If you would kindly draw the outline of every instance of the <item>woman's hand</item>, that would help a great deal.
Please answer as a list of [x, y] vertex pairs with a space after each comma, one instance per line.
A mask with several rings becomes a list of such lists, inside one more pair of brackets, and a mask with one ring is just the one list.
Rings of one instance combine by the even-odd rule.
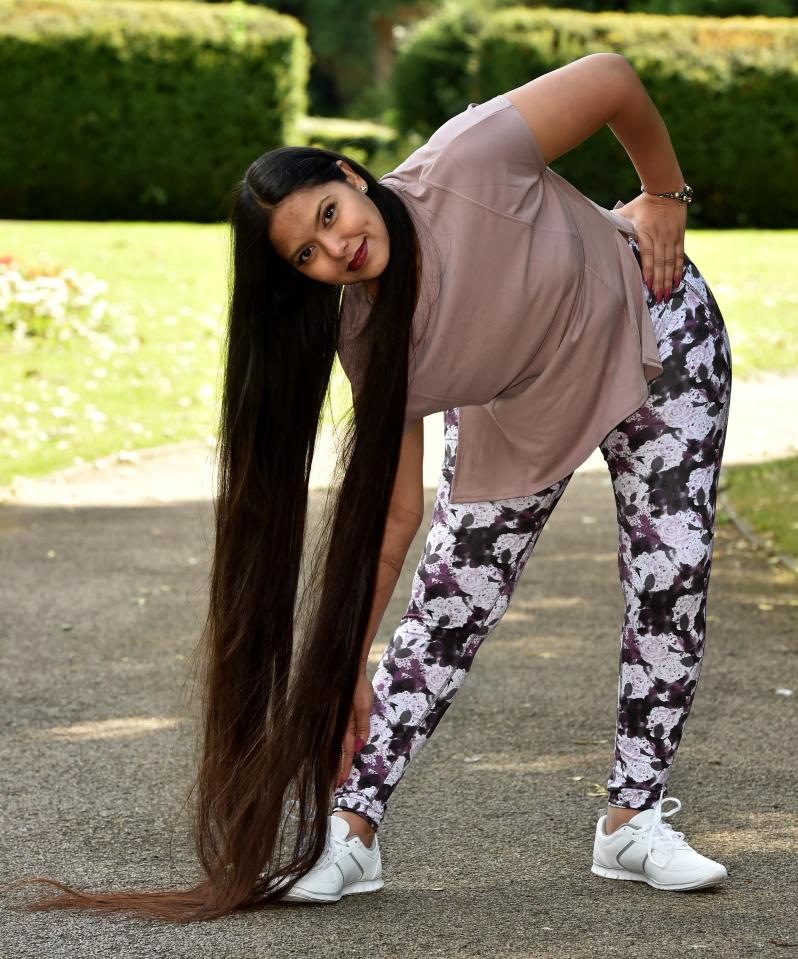
[[340, 787], [348, 779], [353, 761], [354, 753], [362, 748], [368, 738], [370, 730], [370, 717], [374, 696], [374, 692], [372, 684], [364, 670], [358, 678], [353, 697], [353, 702], [348, 725], [344, 738], [341, 755], [341, 761], [336, 781], [335, 788]]
[[632, 222], [636, 229], [638, 246], [640, 251], [643, 277], [651, 292], [656, 296], [657, 302], [669, 296], [671, 290], [681, 282], [684, 262], [684, 238], [687, 216], [687, 205], [671, 198], [662, 198], [643, 193], [622, 207], [617, 207], [614, 211]]

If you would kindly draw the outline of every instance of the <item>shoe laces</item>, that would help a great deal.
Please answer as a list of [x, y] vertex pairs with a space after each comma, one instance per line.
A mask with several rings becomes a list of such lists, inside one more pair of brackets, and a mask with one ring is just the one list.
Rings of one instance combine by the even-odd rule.
[[332, 864], [345, 855], [350, 851], [349, 844], [352, 838], [351, 835], [346, 838], [339, 837], [334, 834], [331, 827], [331, 817], [328, 823], [326, 842], [324, 849], [316, 865], [321, 866]]
[[[655, 807], [655, 818], [649, 823], [641, 828], [644, 836], [648, 833], [647, 853], [652, 862], [661, 868], [667, 866], [677, 848], [690, 848], [684, 839], [684, 833], [673, 829], [671, 825], [662, 819], [675, 815], [681, 808], [681, 802], [674, 797], [666, 797], [676, 805], [667, 812], [662, 812], [663, 796], [661, 795]], [[659, 863], [654, 855], [655, 850], [664, 854], [664, 861]]]

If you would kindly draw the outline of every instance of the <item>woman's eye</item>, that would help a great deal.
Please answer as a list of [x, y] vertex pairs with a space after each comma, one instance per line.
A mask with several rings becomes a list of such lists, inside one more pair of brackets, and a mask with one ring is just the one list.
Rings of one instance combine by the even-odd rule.
[[[330, 203], [324, 212], [323, 217], [327, 223], [331, 222], [331, 218], [327, 219], [327, 214], [332, 210], [334, 210], [336, 205], [335, 203]], [[301, 265], [307, 262], [308, 258], [305, 257], [305, 253], [312, 248], [307, 248], [298, 256], [298, 261]]]

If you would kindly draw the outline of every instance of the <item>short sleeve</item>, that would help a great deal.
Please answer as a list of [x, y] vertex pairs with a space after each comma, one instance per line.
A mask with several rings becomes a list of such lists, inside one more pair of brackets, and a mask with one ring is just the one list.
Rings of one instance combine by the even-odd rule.
[[468, 108], [445, 123], [434, 133], [425, 146], [426, 159], [419, 172], [420, 178], [434, 185], [509, 215], [521, 215], [527, 204], [529, 194], [536, 189], [546, 165], [536, 138], [523, 116], [506, 96], [500, 95], [482, 104], [470, 104]]

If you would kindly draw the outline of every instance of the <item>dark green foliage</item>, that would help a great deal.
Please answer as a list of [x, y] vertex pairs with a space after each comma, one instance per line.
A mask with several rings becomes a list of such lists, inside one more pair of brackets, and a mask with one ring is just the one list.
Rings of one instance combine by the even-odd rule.
[[486, 18], [485, 10], [471, 3], [449, 4], [438, 14], [419, 23], [413, 31], [409, 42], [402, 47], [395, 60], [393, 76], [398, 126], [401, 132], [416, 131], [429, 134], [446, 119], [465, 108], [475, 90], [476, 54], [479, 32]]
[[195, 220], [214, 221], [224, 218], [223, 198], [254, 157], [291, 139], [298, 116], [305, 111], [309, 54], [303, 27], [294, 19], [244, 4], [213, 5], [189, 2], [144, 3], [128, 0], [99, 3], [89, 0], [0, 0], [0, 68], [4, 81], [0, 112], [0, 215], [7, 218]]
[[[631, 12], [643, 12], [659, 14], [681, 14], [719, 17], [746, 16], [788, 17], [798, 15], [798, 0], [629, 0], [625, 8]], [[582, 7], [582, 3], [551, 3], [552, 7], [565, 5]], [[622, 7], [619, 2], [615, 9]]]
[[[475, 50], [458, 92], [452, 83], [445, 101], [434, 96], [437, 75], [428, 52], [432, 47], [444, 63], [446, 40], [453, 33], [454, 6], [424, 24], [402, 51], [401, 71], [397, 70], [397, 97], [404, 98], [398, 111], [404, 126], [426, 136], [470, 102], [482, 102], [585, 55], [602, 51], [621, 52], [633, 65], [667, 125], [685, 177], [697, 194], [690, 208], [690, 223], [707, 226], [794, 227], [798, 214], [798, 196], [792, 188], [798, 168], [798, 25], [788, 20], [663, 17], [620, 13], [596, 14], [515, 7], [483, 15], [477, 24]], [[627, 202], [639, 193], [640, 181], [622, 146], [607, 127], [551, 166], [598, 202], [611, 207], [619, 199]], [[469, 3], [462, 15], [473, 20], [474, 13]], [[452, 57], [460, 47], [452, 41]]]
[[312, 112], [319, 114], [339, 116], [353, 103], [360, 103], [371, 90], [374, 81], [376, 54], [376, 21], [380, 18], [392, 19], [397, 6], [414, 6], [414, 0], [246, 0], [297, 17], [308, 29], [308, 40], [313, 53], [309, 90]]

